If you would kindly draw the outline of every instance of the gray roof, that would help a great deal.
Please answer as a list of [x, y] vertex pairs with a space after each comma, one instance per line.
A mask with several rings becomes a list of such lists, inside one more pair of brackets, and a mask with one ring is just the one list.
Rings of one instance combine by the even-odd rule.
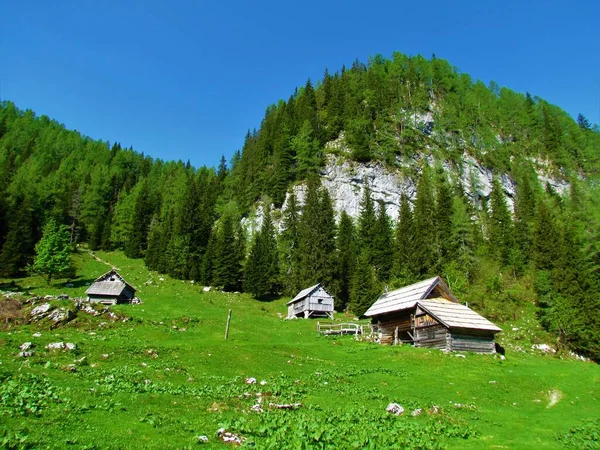
[[311, 294], [316, 289], [322, 285], [318, 282], [316, 285], [312, 286], [301, 291], [290, 301], [285, 305], [288, 305], [304, 298]]
[[428, 300], [418, 300], [418, 306], [445, 326], [450, 329], [473, 329], [486, 330], [496, 332], [502, 331], [500, 328], [477, 313], [466, 306], [459, 303], [455, 303], [440, 299], [430, 299]]
[[99, 281], [95, 282], [90, 286], [85, 294], [115, 296], [119, 296], [123, 291], [127, 285], [127, 284], [119, 280], [120, 281]]
[[438, 276], [389, 292], [385, 293], [379, 297], [375, 303], [365, 312], [365, 316], [371, 317], [391, 312], [399, 311], [412, 308], [416, 305], [417, 301], [424, 299], [437, 287], [444, 291], [452, 301], [457, 301], [448, 288], [439, 276]]
[[113, 296], [119, 296], [127, 286], [135, 294], [136, 289], [124, 280], [122, 276], [114, 269], [112, 269], [96, 279], [94, 283], [87, 289], [86, 294]]

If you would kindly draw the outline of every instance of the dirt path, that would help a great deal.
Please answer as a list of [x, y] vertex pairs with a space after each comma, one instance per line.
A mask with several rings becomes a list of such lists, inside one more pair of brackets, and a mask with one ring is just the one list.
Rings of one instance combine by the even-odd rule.
[[89, 251], [90, 256], [91, 256], [97, 261], [109, 266], [114, 269], [116, 270], [120, 270], [119, 268], [113, 265], [108, 262], [103, 260], [94, 254], [93, 251]]

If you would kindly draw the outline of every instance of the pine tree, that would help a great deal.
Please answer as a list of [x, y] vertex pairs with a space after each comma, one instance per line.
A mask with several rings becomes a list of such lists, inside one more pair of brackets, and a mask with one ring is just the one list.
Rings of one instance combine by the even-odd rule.
[[367, 310], [378, 298], [380, 291], [376, 275], [372, 267], [369, 262], [369, 256], [367, 252], [361, 251], [358, 259], [358, 263], [353, 278], [348, 309], [360, 318]]
[[239, 238], [236, 233], [235, 219], [232, 214], [226, 214], [222, 219], [221, 227], [217, 235], [214, 257], [214, 272], [213, 283], [217, 286], [221, 287], [226, 291], [236, 291], [240, 286], [240, 276], [242, 268], [240, 257]]
[[16, 211], [9, 220], [8, 225], [8, 230], [5, 241], [0, 254], [0, 274], [7, 276], [19, 275], [33, 258], [35, 238], [34, 237], [34, 226], [33, 211], [30, 203], [27, 198], [21, 198], [15, 204]]
[[440, 272], [444, 265], [449, 262], [450, 247], [452, 244], [451, 240], [452, 230], [452, 220], [453, 202], [452, 193], [447, 181], [445, 172], [440, 168], [436, 189], [435, 216], [435, 222], [437, 233], [436, 239], [437, 255], [437, 271]]
[[385, 283], [389, 281], [393, 263], [393, 238], [392, 227], [390, 219], [386, 212], [384, 203], [380, 201], [379, 205], [376, 222], [374, 230], [374, 239], [372, 251], [372, 262], [379, 281]]
[[270, 212], [270, 206], [264, 208], [262, 228], [254, 237], [246, 265], [244, 281], [244, 290], [251, 293], [256, 298], [265, 298], [277, 294], [279, 287], [279, 269], [277, 249], [277, 242]]
[[339, 226], [338, 237], [336, 241], [337, 247], [337, 268], [336, 272], [339, 280], [339, 288], [336, 300], [336, 308], [339, 312], [345, 310], [350, 298], [350, 292], [358, 257], [358, 248], [356, 240], [356, 232], [354, 224], [351, 217], [343, 210], [340, 217]]
[[282, 270], [284, 290], [285, 294], [290, 296], [294, 295], [302, 289], [299, 271], [300, 271], [299, 232], [299, 218], [300, 216], [295, 193], [292, 189], [289, 195], [286, 207], [284, 211], [283, 225], [283, 229], [280, 240], [280, 255], [279, 259], [282, 265]]
[[69, 268], [71, 259], [70, 240], [70, 235], [66, 226], [57, 224], [52, 218], [46, 224], [43, 229], [43, 233], [42, 237], [35, 247], [35, 257], [33, 263], [29, 268], [29, 272], [39, 274], [45, 279], [48, 285], [52, 286], [52, 280], [58, 275], [65, 272]]
[[418, 278], [422, 278], [426, 276], [433, 275], [435, 270], [437, 261], [435, 249], [436, 237], [436, 232], [434, 219], [435, 207], [431, 183], [431, 179], [428, 166], [426, 166], [423, 171], [417, 185], [415, 205], [413, 214], [414, 220], [414, 228], [415, 232], [413, 260], [414, 273]]
[[358, 233], [359, 243], [361, 251], [365, 251], [368, 256], [369, 262], [372, 265], [373, 255], [373, 250], [375, 246], [375, 233], [377, 220], [374, 202], [372, 198], [370, 186], [365, 178], [364, 183], [363, 195], [359, 206], [360, 210], [358, 221]]
[[319, 189], [317, 180], [310, 179], [308, 185], [306, 200], [298, 226], [299, 239], [299, 275], [302, 286], [309, 286], [320, 282], [328, 288], [333, 279], [335, 243], [335, 225], [333, 208], [328, 193]]
[[149, 189], [146, 181], [141, 181], [141, 187], [136, 198], [132, 226], [132, 230], [125, 244], [125, 255], [131, 258], [139, 258], [143, 256], [147, 247], [147, 239], [148, 229], [152, 216], [153, 209], [151, 203]]
[[491, 210], [490, 217], [489, 238], [491, 254], [498, 259], [501, 264], [505, 266], [509, 264], [512, 251], [514, 247], [513, 225], [511, 217], [501, 185], [496, 177], [493, 181], [490, 202]]
[[408, 197], [405, 193], [402, 193], [398, 220], [396, 225], [394, 247], [394, 260], [393, 271], [394, 285], [404, 285], [409, 284], [414, 281], [414, 268], [412, 254], [414, 250], [415, 234], [413, 216]]

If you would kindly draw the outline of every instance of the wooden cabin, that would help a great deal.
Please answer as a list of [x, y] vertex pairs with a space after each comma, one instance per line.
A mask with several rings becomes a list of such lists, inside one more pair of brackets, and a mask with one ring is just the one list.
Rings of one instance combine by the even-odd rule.
[[86, 290], [88, 301], [95, 303], [112, 304], [125, 303], [129, 303], [134, 299], [135, 295], [136, 289], [128, 283], [112, 268], [110, 271], [96, 279], [92, 285]]
[[303, 318], [320, 317], [327, 317], [333, 320], [334, 314], [334, 299], [319, 283], [300, 292], [287, 304], [288, 308], [288, 318], [303, 317]]
[[418, 347], [436, 348], [451, 351], [469, 351], [485, 353], [495, 353], [494, 337], [501, 329], [471, 309], [459, 303], [443, 280], [439, 276], [392, 291], [384, 293], [364, 314], [371, 318], [373, 327], [381, 344], [411, 343]]

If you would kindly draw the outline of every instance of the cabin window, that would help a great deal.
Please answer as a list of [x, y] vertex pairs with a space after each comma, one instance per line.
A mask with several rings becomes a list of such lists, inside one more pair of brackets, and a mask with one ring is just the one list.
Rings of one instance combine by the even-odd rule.
[[322, 304], [323, 303], [323, 299], [318, 299], [318, 304]]

